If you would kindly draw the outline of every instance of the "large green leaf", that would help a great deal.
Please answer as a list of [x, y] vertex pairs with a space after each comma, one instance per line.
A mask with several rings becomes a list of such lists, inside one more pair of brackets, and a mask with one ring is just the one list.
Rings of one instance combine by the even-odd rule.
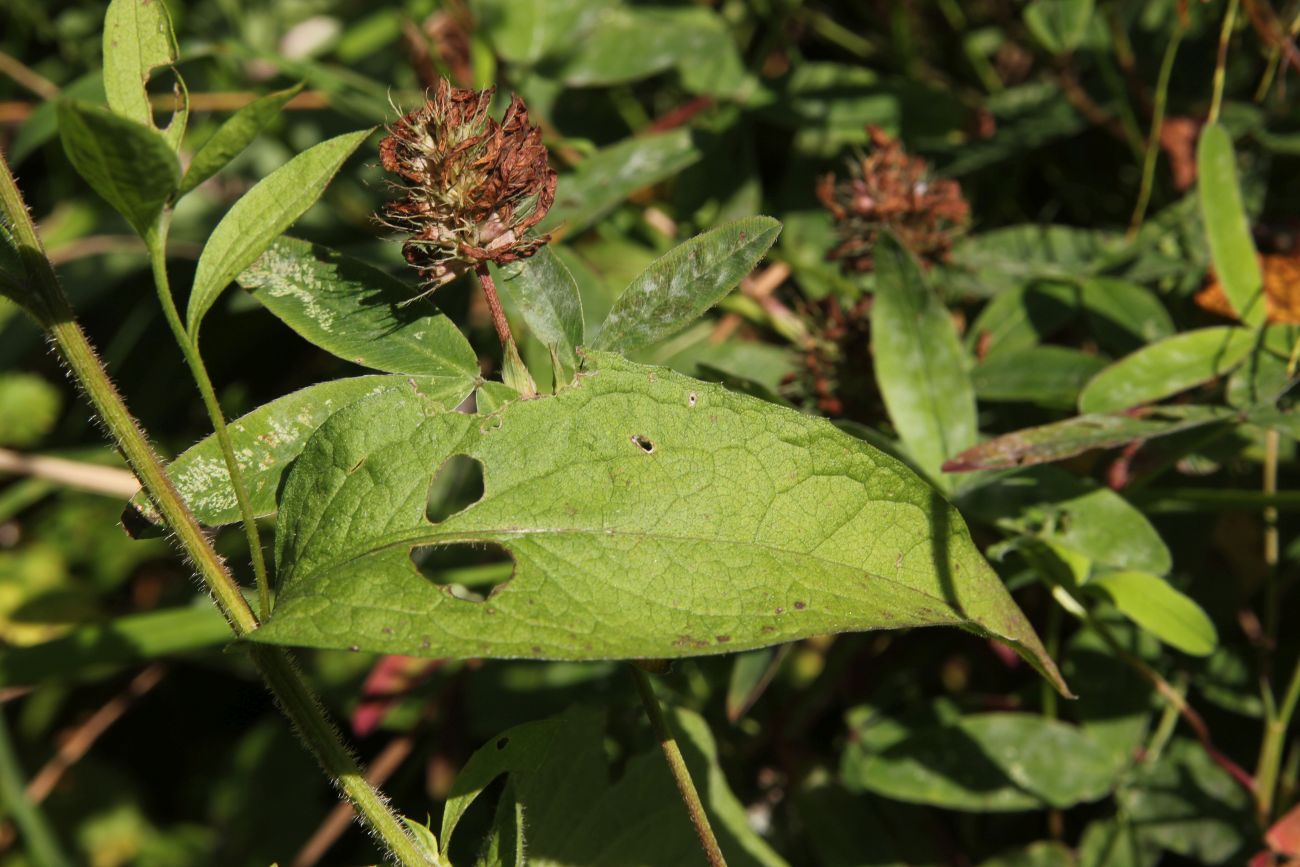
[[1079, 406], [1082, 413], [1103, 413], [1124, 410], [1171, 396], [1230, 372], [1249, 354], [1257, 338], [1249, 329], [1221, 326], [1185, 332], [1153, 343], [1113, 363], [1093, 377], [1080, 394]]
[[1128, 354], [1148, 343], [1171, 336], [1175, 333], [1174, 323], [1159, 298], [1152, 292], [1141, 285], [1114, 277], [1086, 277], [1079, 284], [1079, 298], [1091, 331], [1105, 350], [1117, 354]]
[[[493, 780], [507, 773], [513, 798], [524, 816], [524, 841], [529, 867], [593, 867], [610, 864], [703, 865], [704, 855], [658, 747], [632, 755], [613, 782], [604, 745], [605, 711], [575, 707], [556, 717], [509, 728], [473, 754], [456, 779], [448, 798], [439, 835], [444, 856], [464, 813]], [[787, 864], [748, 825], [743, 804], [733, 795], [718, 764], [717, 749], [706, 722], [695, 713], [678, 709], [668, 716], [702, 801], [729, 864], [774, 867]]]
[[72, 165], [94, 190], [120, 213], [141, 236], [150, 236], [163, 207], [179, 186], [180, 168], [175, 154], [160, 133], [97, 106], [66, 99], [59, 104], [59, 128], [63, 146]]
[[237, 282], [270, 311], [307, 341], [355, 364], [387, 372], [442, 377], [458, 384], [472, 382], [479, 373], [477, 358], [471, 346], [452, 321], [426, 299], [415, 299], [417, 291], [379, 269], [322, 246], [282, 235], [262, 255], [237, 277]]
[[940, 480], [943, 462], [976, 442], [977, 433], [975, 396], [966, 363], [950, 314], [927, 284], [916, 259], [890, 234], [883, 235], [875, 250], [876, 288], [872, 310], [871, 338], [876, 378], [891, 420], [909, 454], [934, 480]]
[[1236, 160], [1230, 133], [1219, 123], [1207, 125], [1201, 133], [1197, 151], [1198, 187], [1203, 221], [1213, 263], [1225, 296], [1242, 321], [1256, 327], [1264, 324], [1267, 310], [1263, 298], [1263, 278], [1242, 199], [1236, 171]]
[[[230, 423], [229, 430], [255, 515], [266, 515], [274, 513], [276, 492], [285, 469], [298, 456], [310, 435], [335, 411], [364, 397], [393, 387], [414, 385], [430, 400], [451, 410], [474, 389], [475, 376], [464, 374], [439, 377], [363, 376], [315, 384], [270, 402]], [[168, 467], [169, 476], [199, 521], [207, 526], [217, 526], [241, 520], [216, 436], [208, 436], [180, 455]], [[161, 519], [143, 492], [134, 497], [128, 507], [153, 524]]]
[[1106, 360], [1096, 355], [1066, 347], [1043, 345], [1021, 350], [1010, 350], [990, 355], [971, 371], [971, 380], [977, 397], [983, 401], [1027, 401], [1050, 407], [1068, 409], [1074, 406], [1080, 390], [1088, 380], [1106, 365]]
[[626, 353], [660, 341], [682, 330], [718, 302], [751, 271], [775, 241], [781, 230], [781, 224], [775, 219], [760, 216], [736, 220], [690, 239], [656, 260], [626, 288], [614, 304], [594, 341], [594, 348]]
[[[171, 67], [178, 59], [179, 55], [167, 4], [158, 0], [112, 0], [105, 14], [103, 36], [103, 83], [108, 104], [113, 112], [142, 126], [154, 129], [153, 113], [146, 85], [154, 70], [161, 67]], [[162, 134], [173, 150], [179, 147], [187, 123], [188, 107], [183, 103]], [[176, 73], [178, 88], [184, 100], [184, 84]]]
[[502, 278], [498, 285], [523, 316], [534, 336], [547, 346], [555, 346], [566, 361], [576, 361], [574, 350], [585, 342], [582, 302], [577, 284], [567, 266], [547, 247], [542, 247], [532, 256], [507, 265], [500, 271]]
[[222, 290], [265, 251], [267, 247], [315, 202], [343, 163], [369, 134], [371, 130], [362, 130], [329, 139], [304, 151], [260, 181], [234, 204], [212, 232], [199, 258], [187, 311], [187, 328], [192, 336], [196, 335], [201, 321]]
[[480, 25], [498, 54], [511, 63], [534, 64], [571, 46], [574, 32], [584, 30], [586, 22], [605, 5], [610, 5], [610, 0], [480, 0], [474, 5]]
[[[314, 435], [290, 472], [281, 495], [277, 556], [281, 587], [275, 615], [255, 636], [267, 642], [421, 655], [557, 658], [670, 657], [743, 650], [828, 632], [951, 624], [1008, 641], [1060, 687], [1065, 688], [1032, 629], [970, 539], [961, 518], [929, 485], [893, 459], [819, 420], [659, 368], [640, 366], [601, 352], [574, 384], [552, 397], [508, 403], [486, 417], [447, 412], [405, 387], [366, 399], [335, 415]], [[505, 547], [515, 559], [514, 577], [481, 602], [463, 600], [419, 573], [410, 560], [414, 547], [487, 543]], [[484, 465], [484, 496], [478, 503], [437, 524], [425, 518], [430, 478], [452, 455], [467, 455]]]
[[232, 159], [246, 148], [266, 126], [278, 116], [282, 108], [302, 89], [303, 85], [299, 84], [292, 87], [265, 95], [246, 105], [225, 121], [199, 149], [195, 154], [181, 182], [178, 196], [182, 196], [218, 172]]
[[1094, 588], [1116, 605], [1121, 612], [1166, 643], [1191, 655], [1206, 656], [1213, 652], [1218, 644], [1217, 632], [1212, 621], [1197, 604], [1158, 575], [1136, 570], [1106, 572], [1091, 579], [1084, 587]]

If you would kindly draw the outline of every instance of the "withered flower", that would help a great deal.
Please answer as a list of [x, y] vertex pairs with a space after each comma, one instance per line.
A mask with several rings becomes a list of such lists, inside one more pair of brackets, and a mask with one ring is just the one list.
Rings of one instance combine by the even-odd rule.
[[817, 196], [835, 218], [840, 242], [828, 255], [849, 270], [862, 272], [873, 270], [873, 250], [880, 232], [888, 228], [926, 265], [946, 260], [954, 240], [969, 224], [969, 207], [956, 180], [934, 178], [924, 159], [907, 155], [900, 143], [877, 126], [867, 126], [872, 148], [871, 152], [850, 164], [850, 177], [841, 180], [832, 174], [825, 175], [817, 185]]
[[409, 235], [402, 247], [406, 260], [418, 269], [427, 292], [447, 283], [465, 271], [487, 262], [505, 263], [530, 256], [550, 239], [547, 235], [527, 239], [524, 234], [544, 217], [554, 201], [556, 174], [550, 166], [539, 128], [529, 125], [527, 110], [519, 96], [514, 96], [500, 123], [489, 115], [494, 89], [479, 91], [455, 88], [442, 78], [431, 99], [396, 122], [378, 147], [384, 169], [399, 176], [401, 196], [385, 205], [382, 216], [384, 223]]

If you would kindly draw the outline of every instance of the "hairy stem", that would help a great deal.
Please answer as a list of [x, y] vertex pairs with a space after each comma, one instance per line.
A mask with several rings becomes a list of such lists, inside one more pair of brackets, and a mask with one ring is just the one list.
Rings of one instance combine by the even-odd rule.
[[707, 859], [711, 867], [725, 867], [726, 862], [677, 742], [659, 703], [647, 673], [634, 663], [631, 669], [640, 696], [650, 722], [663, 751], [669, 768], [699, 839]]
[[481, 284], [486, 302], [490, 312], [493, 324], [502, 346], [506, 347], [513, 344], [513, 340], [511, 330], [496, 290], [495, 284], [486, 263], [481, 262], [476, 265], [476, 274]]
[[[167, 475], [161, 461], [126, 406], [74, 316], [48, 260], [6, 160], [0, 154], [0, 217], [11, 231], [28, 274], [28, 287], [21, 300], [49, 335], [106, 428], [214, 598], [236, 636], [244, 636], [256, 629], [259, 623], [238, 586]], [[362, 773], [286, 653], [280, 650], [253, 645], [251, 655], [268, 687], [308, 747], [398, 863], [405, 865], [428, 865], [427, 859], [378, 791], [365, 782]]]

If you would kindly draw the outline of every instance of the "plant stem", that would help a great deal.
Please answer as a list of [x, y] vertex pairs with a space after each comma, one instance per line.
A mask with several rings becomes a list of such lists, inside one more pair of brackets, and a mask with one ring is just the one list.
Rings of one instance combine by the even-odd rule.
[[70, 862], [61, 849], [42, 812], [26, 795], [25, 785], [3, 712], [0, 712], [0, 800], [7, 808], [18, 828], [33, 863], [45, 867], [70, 867]]
[[494, 281], [486, 263], [481, 262], [476, 265], [475, 271], [480, 282], [491, 316], [494, 327], [498, 335], [501, 344], [504, 348], [513, 343], [512, 332], [497, 293]]
[[[49, 333], [67, 365], [182, 548], [193, 563], [236, 636], [243, 637], [257, 628], [258, 622], [238, 586], [167, 475], [160, 460], [120, 396], [74, 316], [46, 255], [6, 160], [0, 154], [0, 217], [11, 231], [28, 274], [30, 294], [21, 297], [28, 310]], [[382, 794], [369, 785], [288, 656], [280, 650], [252, 644], [251, 655], [272, 694], [300, 734], [304, 742], [395, 859], [402, 865], [425, 865], [429, 863], [396, 814], [389, 809]]]
[[182, 324], [170, 287], [166, 267], [166, 216], [160, 222], [159, 237], [148, 242], [149, 252], [156, 290], [167, 322], [198, 387], [221, 450], [240, 513], [242, 526], [249, 549], [259, 600], [259, 614], [264, 620], [271, 612], [270, 584], [255, 516], [224, 416], [198, 347], [197, 333], [189, 336]]
[[1229, 45], [1239, 3], [1239, 0], [1229, 0], [1221, 30], [1213, 79], [1213, 89], [1212, 100], [1207, 119], [1207, 124], [1217, 123], [1221, 107], [1226, 77], [1226, 62]]
[[1130, 239], [1135, 237], [1144, 220], [1154, 182], [1154, 177], [1159, 151], [1159, 141], [1163, 125], [1173, 64], [1179, 47], [1185, 33], [1185, 27], [1180, 21], [1176, 26], [1164, 53], [1158, 76], [1150, 130], [1148, 135], [1139, 195], [1130, 224], [1128, 235]]
[[635, 663], [630, 667], [649, 720], [664, 753], [667, 763], [709, 863], [713, 867], [725, 867], [726, 863], [680, 749], [659, 703], [647, 673]]
[[1262, 823], [1266, 824], [1271, 820], [1279, 773], [1284, 751], [1286, 736], [1300, 697], [1300, 660], [1297, 660], [1284, 697], [1276, 713], [1271, 715], [1266, 724], [1255, 776], [1257, 813]]

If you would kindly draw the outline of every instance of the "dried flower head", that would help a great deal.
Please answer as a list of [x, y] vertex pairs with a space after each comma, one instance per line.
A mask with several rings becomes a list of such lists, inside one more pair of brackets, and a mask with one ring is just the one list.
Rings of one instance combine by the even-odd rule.
[[385, 205], [382, 216], [386, 224], [409, 235], [403, 247], [405, 259], [418, 269], [427, 290], [433, 290], [482, 262], [505, 263], [530, 256], [550, 239], [546, 236], [525, 239], [525, 233], [543, 218], [553, 203], [556, 180], [538, 127], [529, 125], [527, 109], [516, 95], [499, 123], [488, 114], [494, 90], [478, 91], [454, 88], [443, 78], [431, 99], [396, 122], [378, 148], [384, 169], [401, 177], [401, 196]]
[[827, 255], [851, 271], [870, 271], [873, 267], [873, 250], [881, 229], [891, 229], [905, 245], [927, 265], [947, 258], [954, 239], [965, 229], [969, 221], [969, 207], [956, 180], [934, 178], [924, 159], [907, 155], [900, 143], [876, 126], [867, 126], [873, 151], [850, 164], [850, 178], [839, 180], [833, 174], [822, 177], [817, 188], [818, 197], [836, 220], [840, 243]]

